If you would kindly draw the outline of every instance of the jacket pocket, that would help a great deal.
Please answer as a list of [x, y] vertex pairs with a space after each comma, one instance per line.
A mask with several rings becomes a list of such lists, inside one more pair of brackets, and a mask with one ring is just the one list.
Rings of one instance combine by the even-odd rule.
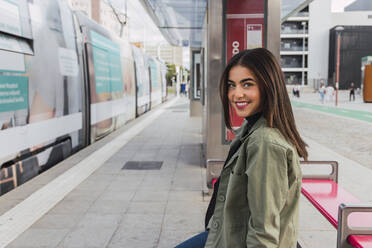
[[228, 211], [232, 211], [236, 213], [233, 213], [234, 214], [238, 213], [243, 208], [247, 205], [247, 177], [245, 173], [241, 173], [238, 171], [231, 170], [230, 176], [227, 189], [226, 198], [226, 209], [227, 207]]

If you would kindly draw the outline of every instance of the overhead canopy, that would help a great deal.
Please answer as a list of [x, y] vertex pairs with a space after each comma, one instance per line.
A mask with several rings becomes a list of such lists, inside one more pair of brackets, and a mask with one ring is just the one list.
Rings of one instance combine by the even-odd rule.
[[[206, 17], [207, 5], [207, 0], [140, 0], [140, 1], [159, 29], [170, 44], [177, 46], [182, 46], [201, 47], [203, 34], [203, 25]], [[301, 6], [312, 1], [313, 0], [282, 0], [282, 8], [281, 13], [282, 19], [294, 12]]]
[[169, 43], [176, 46], [182, 46], [201, 47], [203, 23], [206, 17], [207, 0], [176, 0], [178, 1], [170, 0], [140, 0], [142, 4]]

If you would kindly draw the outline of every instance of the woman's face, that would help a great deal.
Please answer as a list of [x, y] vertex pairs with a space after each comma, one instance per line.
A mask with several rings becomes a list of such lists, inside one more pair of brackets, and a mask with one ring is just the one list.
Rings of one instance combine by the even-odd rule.
[[239, 65], [232, 67], [229, 73], [228, 82], [228, 96], [229, 102], [236, 112], [239, 117], [244, 118], [252, 115], [260, 111], [261, 101], [260, 93], [257, 81], [255, 75], [247, 68]]

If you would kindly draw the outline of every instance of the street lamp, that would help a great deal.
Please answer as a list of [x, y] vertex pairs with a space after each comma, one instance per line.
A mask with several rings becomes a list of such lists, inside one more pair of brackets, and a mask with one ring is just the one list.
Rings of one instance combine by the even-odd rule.
[[343, 30], [344, 32], [344, 27], [340, 26], [338, 26], [335, 28], [337, 39], [337, 52], [336, 77], [336, 89], [335, 106], [339, 105], [338, 104], [338, 98], [339, 80], [339, 74], [340, 52], [341, 34]]

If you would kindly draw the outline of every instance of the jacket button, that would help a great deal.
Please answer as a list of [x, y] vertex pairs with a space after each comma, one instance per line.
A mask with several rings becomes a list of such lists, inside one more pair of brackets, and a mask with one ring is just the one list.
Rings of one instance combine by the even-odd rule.
[[218, 201], [224, 202], [225, 200], [225, 196], [221, 194], [222, 195], [219, 195], [218, 199], [220, 200]]
[[214, 220], [212, 224], [212, 226], [214, 229], [218, 229], [219, 225], [218, 221], [216, 221]]

